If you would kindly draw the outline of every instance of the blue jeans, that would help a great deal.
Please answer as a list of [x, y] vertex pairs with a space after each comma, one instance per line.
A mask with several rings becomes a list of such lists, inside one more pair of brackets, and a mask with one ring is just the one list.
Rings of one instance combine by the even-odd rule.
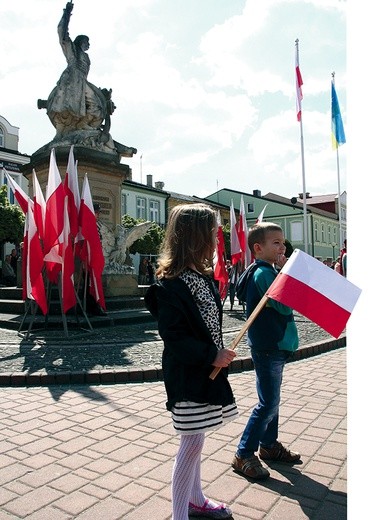
[[266, 447], [272, 447], [277, 439], [278, 432], [280, 394], [284, 365], [293, 352], [281, 350], [279, 351], [270, 351], [252, 352], [252, 357], [254, 364], [256, 375], [256, 386], [259, 402], [254, 408], [248, 421], [241, 438], [237, 450], [237, 455], [242, 458], [247, 458], [253, 455], [258, 449], [260, 444]]

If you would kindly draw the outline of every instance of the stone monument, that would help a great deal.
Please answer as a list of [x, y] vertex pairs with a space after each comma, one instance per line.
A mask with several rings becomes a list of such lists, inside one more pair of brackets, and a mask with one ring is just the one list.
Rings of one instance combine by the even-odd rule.
[[[56, 132], [53, 139], [32, 154], [30, 163], [24, 166], [23, 172], [32, 187], [32, 171], [35, 170], [43, 192], [47, 186], [51, 148], [54, 148], [58, 168], [63, 176], [66, 170], [70, 147], [74, 144], [74, 155], [78, 163], [78, 179], [80, 187], [86, 172], [89, 180], [93, 202], [99, 204], [102, 209], [101, 219], [114, 236], [117, 244], [118, 227], [121, 222], [121, 188], [123, 180], [132, 180], [130, 166], [120, 163], [122, 157], [132, 157], [137, 152], [136, 148], [124, 145], [113, 139], [110, 133], [112, 115], [116, 108], [112, 98], [112, 88], [99, 88], [87, 80], [90, 68], [90, 60], [87, 52], [90, 45], [88, 36], [80, 35], [73, 40], [69, 36], [69, 24], [74, 6], [73, 2], [68, 2], [63, 10], [63, 14], [58, 24], [58, 36], [60, 45], [67, 62], [67, 66], [61, 75], [56, 85], [46, 99], [38, 99], [37, 107], [45, 110]], [[125, 277], [128, 270], [116, 268], [119, 261], [108, 267], [108, 272], [103, 277], [118, 275]], [[137, 275], [135, 284], [128, 280], [128, 294], [137, 294]], [[112, 296], [112, 291], [105, 280], [105, 295]], [[119, 245], [124, 243], [119, 239]]]

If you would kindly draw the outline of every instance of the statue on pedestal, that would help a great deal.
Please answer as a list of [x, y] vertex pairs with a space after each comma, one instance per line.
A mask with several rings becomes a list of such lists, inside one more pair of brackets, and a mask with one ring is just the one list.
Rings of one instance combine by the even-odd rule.
[[116, 107], [111, 98], [113, 89], [100, 88], [89, 82], [87, 78], [90, 67], [90, 59], [87, 52], [90, 46], [88, 35], [79, 35], [72, 41], [69, 35], [69, 23], [74, 4], [70, 1], [66, 5], [58, 25], [58, 34], [61, 47], [67, 62], [67, 66], [47, 100], [38, 99], [38, 108], [46, 108], [48, 117], [56, 129], [56, 135], [52, 143], [68, 146], [72, 144], [84, 146], [108, 153], [131, 157], [137, 150], [118, 143], [112, 139], [110, 134], [111, 116]]

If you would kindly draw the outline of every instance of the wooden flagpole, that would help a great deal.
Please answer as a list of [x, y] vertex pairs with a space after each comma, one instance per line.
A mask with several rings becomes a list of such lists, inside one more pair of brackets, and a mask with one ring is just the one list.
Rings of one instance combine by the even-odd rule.
[[[247, 320], [233, 341], [230, 347], [231, 350], [235, 350], [237, 346], [251, 325], [265, 306], [269, 298], [265, 293], [264, 295]], [[222, 367], [215, 367], [211, 373], [209, 377], [210, 379], [214, 380], [219, 373]]]

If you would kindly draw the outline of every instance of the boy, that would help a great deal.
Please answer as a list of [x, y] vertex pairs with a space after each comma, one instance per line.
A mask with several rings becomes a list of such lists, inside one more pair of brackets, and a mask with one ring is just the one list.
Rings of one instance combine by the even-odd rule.
[[[254, 408], [248, 421], [237, 448], [232, 464], [235, 471], [253, 479], [264, 479], [269, 477], [269, 471], [263, 467], [255, 452], [258, 452], [260, 459], [293, 463], [300, 462], [300, 454], [288, 450], [277, 440], [278, 434], [280, 391], [284, 366], [287, 360], [298, 347], [298, 335], [292, 309], [269, 298], [266, 305], [248, 330], [248, 341], [256, 373], [256, 385], [259, 402]], [[277, 275], [276, 266], [282, 268], [286, 261], [284, 236], [281, 227], [276, 224], [268, 222], [256, 223], [250, 230], [248, 237], [248, 245], [255, 259], [255, 267], [247, 283], [247, 317], [250, 315]]]

